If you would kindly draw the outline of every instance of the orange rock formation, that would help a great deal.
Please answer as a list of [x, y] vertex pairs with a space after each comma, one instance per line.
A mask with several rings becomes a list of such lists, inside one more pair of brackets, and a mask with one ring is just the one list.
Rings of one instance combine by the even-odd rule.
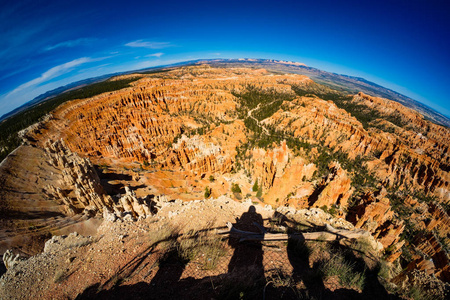
[[[257, 198], [251, 188], [257, 179], [263, 193], [261, 200], [274, 206], [319, 207], [336, 208], [340, 216], [371, 232], [391, 254], [389, 261], [398, 258], [404, 243], [399, 238], [405, 227], [404, 223], [393, 210], [387, 192], [377, 194], [372, 186], [362, 197], [355, 186], [355, 172], [336, 160], [323, 167], [316, 160], [325, 148], [330, 154], [340, 154], [350, 161], [362, 156], [360, 168], [365, 168], [375, 176], [379, 185], [391, 191], [403, 193], [405, 202], [412, 201], [414, 191], [436, 197], [436, 201], [423, 207], [429, 219], [414, 215], [418, 225], [429, 231], [439, 230], [446, 236], [450, 231], [450, 220], [444, 208], [450, 201], [450, 161], [449, 154], [450, 130], [425, 120], [421, 115], [395, 102], [359, 93], [349, 98], [348, 103], [380, 117], [367, 126], [331, 100], [327, 101], [311, 94], [295, 96], [293, 85], [308, 89], [314, 82], [305, 76], [290, 74], [272, 74], [263, 69], [227, 68], [212, 68], [207, 65], [181, 68], [162, 73], [144, 74], [128, 88], [99, 95], [88, 99], [74, 100], [61, 105], [43, 122], [23, 133], [28, 144], [16, 150], [21, 156], [10, 156], [0, 169], [0, 175], [7, 188], [1, 192], [3, 210], [11, 212], [17, 203], [33, 202], [33, 206], [64, 217], [77, 215], [86, 210], [127, 215], [137, 218], [152, 214], [151, 197], [166, 197], [170, 200], [179, 199], [188, 201], [203, 198], [205, 187], [209, 188], [214, 197], [229, 193], [233, 183], [242, 188], [241, 197]], [[268, 93], [274, 92], [289, 96], [273, 114], [262, 120], [256, 120], [251, 113], [260, 107], [248, 108], [238, 96], [252, 89]], [[258, 147], [257, 140], [270, 137], [277, 140], [264, 149]], [[9, 174], [20, 173], [20, 167], [27, 173], [17, 174], [18, 182], [11, 181]], [[256, 123], [261, 131], [253, 132], [248, 121]], [[448, 268], [436, 267], [438, 274], [447, 274]], [[10, 228], [15, 221], [4, 221], [4, 228]], [[437, 256], [439, 251], [433, 249], [437, 262], [446, 260]], [[19, 190], [32, 194], [27, 201]], [[317, 176], [318, 169], [327, 171]], [[276, 98], [266, 106], [276, 104]]]

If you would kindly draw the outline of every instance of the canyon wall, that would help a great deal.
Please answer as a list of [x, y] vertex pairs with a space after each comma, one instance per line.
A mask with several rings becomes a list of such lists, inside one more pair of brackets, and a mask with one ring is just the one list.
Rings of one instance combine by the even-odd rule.
[[[205, 189], [215, 197], [226, 194], [239, 199], [244, 197], [273, 206], [316, 207], [350, 221], [357, 227], [369, 231], [384, 246], [390, 262], [398, 259], [406, 242], [401, 236], [407, 225], [400, 214], [399, 204], [411, 210], [415, 226], [430, 232], [438, 231], [448, 240], [450, 221], [446, 208], [450, 202], [448, 145], [450, 137], [449, 129], [429, 122], [419, 114], [395, 102], [361, 93], [352, 96], [335, 93], [335, 97], [312, 90], [315, 83], [305, 76], [290, 74], [274, 74], [262, 69], [228, 68], [212, 68], [207, 65], [175, 69], [161, 73], [135, 75], [141, 77], [127, 88], [86, 99], [74, 100], [63, 104], [41, 123], [21, 133], [26, 143], [1, 166], [0, 173], [5, 188], [1, 193], [3, 210], [13, 217], [15, 209], [26, 214], [22, 217], [3, 220], [4, 227], [27, 232], [26, 227], [41, 226], [48, 215], [26, 224], [36, 213], [37, 207], [64, 220], [69, 217], [100, 215], [137, 219], [149, 216], [155, 208], [154, 198], [161, 197], [173, 201], [180, 199], [188, 201], [206, 197]], [[447, 269], [439, 265], [435, 274], [447, 274]], [[422, 206], [426, 220], [413, 210]], [[241, 193], [230, 191], [235, 184], [241, 188]], [[301, 95], [295, 93], [299, 87], [307, 91]], [[431, 256], [443, 251], [425, 251]], [[373, 116], [366, 121], [364, 114]]]

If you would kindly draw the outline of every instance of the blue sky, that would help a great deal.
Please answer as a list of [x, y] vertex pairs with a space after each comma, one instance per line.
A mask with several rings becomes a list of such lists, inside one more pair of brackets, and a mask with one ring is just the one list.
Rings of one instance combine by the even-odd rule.
[[0, 0], [0, 116], [45, 92], [74, 81], [114, 72], [130, 70], [200, 58], [236, 58], [243, 57], [293, 60], [324, 70], [348, 75], [359, 76], [404, 94], [431, 106], [439, 112], [450, 116], [448, 89], [450, 82], [449, 68], [450, 64], [450, 7], [447, 1], [424, 0], [360, 1], [191, 1], [71, 1], [18, 1]]

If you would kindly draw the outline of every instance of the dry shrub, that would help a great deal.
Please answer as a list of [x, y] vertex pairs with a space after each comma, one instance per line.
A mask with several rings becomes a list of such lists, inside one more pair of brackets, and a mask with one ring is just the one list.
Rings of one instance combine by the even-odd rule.
[[355, 288], [361, 290], [363, 289], [365, 280], [365, 272], [357, 272], [355, 269], [355, 263], [347, 261], [340, 253], [334, 253], [329, 259], [322, 263], [320, 267], [320, 271], [325, 279], [333, 276], [337, 276], [341, 285], [345, 287], [351, 288]]
[[191, 232], [190, 234], [182, 238], [179, 244], [178, 250], [180, 257], [181, 257], [187, 260], [193, 260], [201, 255], [203, 258], [203, 269], [210, 270], [216, 268], [218, 262], [221, 257], [225, 255], [226, 251], [225, 244], [220, 238], [216, 236], [210, 235], [206, 232]]

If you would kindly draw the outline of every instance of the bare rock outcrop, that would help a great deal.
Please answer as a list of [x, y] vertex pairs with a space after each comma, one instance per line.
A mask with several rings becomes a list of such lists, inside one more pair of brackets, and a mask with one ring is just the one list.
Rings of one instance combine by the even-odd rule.
[[3, 258], [3, 262], [7, 270], [8, 269], [13, 268], [18, 262], [22, 260], [19, 254], [14, 255], [12, 251], [13, 250], [7, 250], [3, 255], [2, 260]]
[[402, 272], [392, 280], [395, 284], [401, 287], [406, 288], [413, 286], [415, 286], [427, 291], [427, 294], [438, 299], [447, 299], [450, 295], [450, 284], [442, 282], [432, 275], [428, 274], [424, 271], [413, 269]]
[[162, 166], [163, 167], [181, 167], [195, 173], [226, 173], [232, 170], [232, 158], [224, 152], [221, 147], [212, 143], [206, 143], [203, 137], [197, 135], [190, 138], [183, 134], [180, 139], [172, 146], [173, 150], [168, 156]]
[[394, 220], [394, 212], [391, 207], [389, 199], [384, 197], [384, 193], [381, 193], [377, 196], [369, 192], [363, 196], [359, 205], [354, 206], [348, 214], [346, 219], [354, 224], [356, 228], [362, 228], [372, 233], [383, 246], [385, 249], [392, 246], [392, 256], [387, 260], [391, 261], [395, 260], [401, 253], [401, 248], [405, 242], [400, 242], [400, 235], [403, 231], [405, 227], [402, 221]]
[[368, 163], [369, 168], [376, 173], [378, 178], [383, 178], [385, 186], [403, 188], [407, 187], [416, 190], [423, 190], [427, 193], [434, 194], [445, 202], [450, 201], [448, 165], [448, 141], [450, 141], [450, 131], [443, 127], [424, 120], [421, 116], [395, 102], [389, 100], [367, 96], [360, 93], [350, 101], [367, 108], [369, 113], [371, 109], [376, 109], [387, 117], [401, 119], [404, 123], [409, 125], [402, 128], [388, 122], [395, 130], [382, 131], [373, 127], [365, 129], [360, 122], [349, 113], [339, 108], [331, 101], [326, 101], [313, 97], [300, 97], [290, 102], [285, 102], [281, 109], [262, 123], [280, 133], [288, 133], [296, 138], [313, 143], [318, 143], [330, 148], [347, 153], [349, 158], [353, 159], [359, 156], [370, 156], [374, 153], [382, 153], [380, 158]]
[[449, 257], [447, 253], [437, 238], [431, 233], [426, 234], [419, 234], [413, 242], [417, 249], [421, 251], [425, 256], [430, 258], [431, 267], [422, 266], [424, 261], [427, 260], [423, 257], [419, 257], [410, 263], [409, 269], [422, 269], [429, 272], [433, 274], [438, 278], [446, 282], [450, 283], [450, 262]]
[[446, 211], [438, 204], [434, 203], [429, 203], [428, 206], [428, 212], [431, 216], [426, 224], [426, 229], [427, 231], [431, 231], [435, 229], [438, 229], [444, 237], [450, 233], [450, 217]]
[[[287, 166], [290, 158], [292, 158], [292, 154], [287, 146], [285, 141], [283, 141], [280, 146], [275, 148], [266, 150], [258, 148], [253, 149], [251, 154], [252, 158], [249, 165], [245, 167], [251, 169], [254, 176], [258, 181], [261, 187], [266, 191], [270, 189], [274, 184], [275, 179], [282, 177]], [[298, 176], [302, 176], [299, 173]]]
[[396, 186], [402, 188], [408, 187], [413, 190], [423, 190], [428, 193], [437, 195], [445, 201], [450, 201], [450, 193], [448, 189], [450, 178], [448, 172], [442, 171], [439, 167], [439, 162], [436, 160], [417, 153], [409, 151], [403, 147], [400, 147], [391, 151], [384, 151], [380, 157], [386, 164], [388, 168], [380, 168], [377, 172], [378, 176], [385, 178], [383, 182], [385, 186], [391, 187]]
[[62, 169], [62, 178], [61, 187], [47, 186], [45, 192], [50, 196], [60, 201], [66, 205], [68, 213], [73, 213], [78, 210], [92, 207], [100, 211], [106, 206], [112, 206], [113, 202], [110, 196], [105, 193], [98, 176], [92, 163], [86, 158], [82, 158], [68, 149], [63, 141], [52, 142], [49, 140], [46, 145], [46, 152], [49, 158], [48, 162], [56, 168]]
[[133, 191], [129, 187], [125, 187], [126, 193], [118, 200], [121, 204], [124, 213], [129, 213], [135, 218], [145, 218], [152, 215], [150, 204], [151, 204], [147, 202], [147, 199], [138, 199]]
[[336, 206], [343, 209], [347, 209], [348, 201], [354, 190], [351, 185], [351, 180], [348, 176], [346, 171], [342, 169], [340, 164], [337, 162], [333, 162], [328, 166], [330, 173], [323, 179], [309, 199], [308, 199], [310, 206], [316, 207], [320, 207], [325, 206], [331, 208], [332, 206]]

